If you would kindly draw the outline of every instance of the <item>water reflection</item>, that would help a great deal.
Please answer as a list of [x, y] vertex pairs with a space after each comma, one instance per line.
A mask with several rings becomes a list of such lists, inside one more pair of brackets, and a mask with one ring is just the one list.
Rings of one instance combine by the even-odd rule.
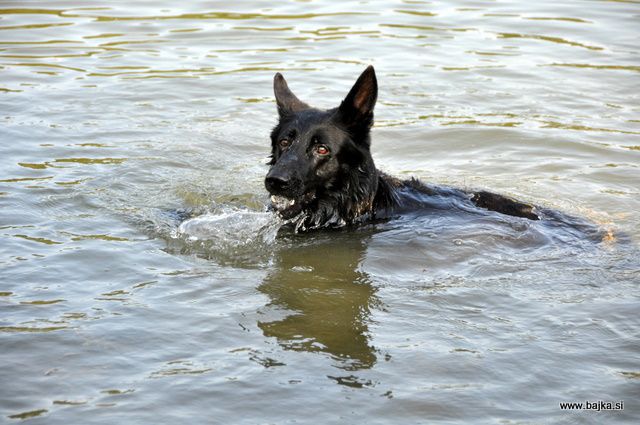
[[270, 301], [262, 312], [269, 319], [257, 322], [265, 336], [277, 338], [278, 343], [285, 349], [291, 350], [329, 353], [339, 369], [351, 371], [371, 368], [376, 362], [376, 351], [369, 341], [369, 329], [371, 309], [379, 303], [367, 274], [359, 269], [370, 234], [360, 232], [317, 236], [311, 243], [302, 246], [302, 241], [297, 240], [276, 255], [274, 271], [267, 276], [258, 289], [269, 297]]

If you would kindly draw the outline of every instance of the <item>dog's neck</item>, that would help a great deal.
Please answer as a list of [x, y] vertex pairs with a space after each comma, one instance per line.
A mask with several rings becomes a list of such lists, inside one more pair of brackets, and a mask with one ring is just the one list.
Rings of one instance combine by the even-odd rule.
[[[344, 181], [339, 189], [330, 191], [320, 194], [314, 202], [292, 221], [297, 231], [303, 231], [321, 228], [336, 228], [363, 223], [369, 220], [387, 217], [400, 202], [396, 191], [401, 184], [400, 180], [388, 176], [381, 172], [371, 162], [371, 168], [360, 167], [354, 172], [348, 173], [348, 178]], [[371, 178], [370, 173], [375, 174], [376, 178]]]

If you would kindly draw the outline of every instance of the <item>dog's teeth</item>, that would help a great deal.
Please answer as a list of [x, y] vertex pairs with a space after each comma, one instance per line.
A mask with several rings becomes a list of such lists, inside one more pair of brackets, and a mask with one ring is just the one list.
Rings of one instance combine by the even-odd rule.
[[289, 208], [295, 205], [296, 204], [296, 200], [295, 199], [291, 199], [278, 195], [272, 195], [270, 198], [272, 204], [278, 209], [282, 209]]

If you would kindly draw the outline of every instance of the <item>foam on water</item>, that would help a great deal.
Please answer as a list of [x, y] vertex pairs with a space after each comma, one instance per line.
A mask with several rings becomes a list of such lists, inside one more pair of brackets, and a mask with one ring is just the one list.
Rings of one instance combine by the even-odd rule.
[[168, 246], [167, 250], [172, 253], [191, 254], [216, 261], [225, 264], [234, 264], [246, 266], [261, 264], [269, 260], [275, 246], [276, 236], [283, 223], [275, 214], [267, 212], [260, 212], [228, 206], [224, 206], [207, 213], [185, 220], [172, 230], [167, 238]]
[[175, 235], [186, 238], [188, 242], [203, 241], [211, 241], [222, 247], [243, 247], [255, 244], [270, 244], [274, 242], [277, 232], [283, 223], [273, 213], [239, 210], [228, 210], [215, 213], [209, 213], [189, 219], [180, 224]]

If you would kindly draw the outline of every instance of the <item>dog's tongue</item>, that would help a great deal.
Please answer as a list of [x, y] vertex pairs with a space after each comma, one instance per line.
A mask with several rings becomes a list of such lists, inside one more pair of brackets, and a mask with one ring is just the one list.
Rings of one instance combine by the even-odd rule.
[[290, 199], [282, 196], [277, 195], [273, 195], [272, 197], [271, 195], [271, 202], [273, 206], [276, 210], [284, 210], [291, 207], [295, 204], [295, 200], [294, 199]]

